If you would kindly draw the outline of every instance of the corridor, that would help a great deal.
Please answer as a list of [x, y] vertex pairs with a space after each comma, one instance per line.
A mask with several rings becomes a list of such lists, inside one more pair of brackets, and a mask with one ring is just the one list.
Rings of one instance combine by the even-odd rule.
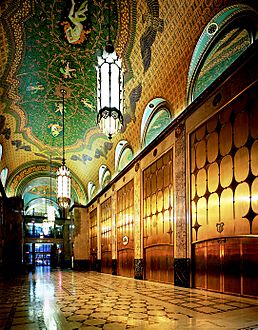
[[187, 289], [170, 285], [137, 280], [92, 272], [75, 272], [70, 270], [64, 271], [58, 270], [52, 271], [47, 267], [37, 267], [36, 271], [18, 278], [0, 281], [0, 329], [45, 329], [49, 330], [62, 329], [113, 329], [117, 330], [128, 329], [222, 329], [258, 329], [258, 300], [208, 292], [194, 289]]

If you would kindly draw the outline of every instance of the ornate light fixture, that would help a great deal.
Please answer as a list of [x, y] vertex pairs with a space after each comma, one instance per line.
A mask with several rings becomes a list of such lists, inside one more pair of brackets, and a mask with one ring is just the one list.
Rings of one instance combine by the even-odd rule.
[[58, 170], [56, 174], [57, 176], [57, 201], [60, 207], [64, 208], [68, 208], [70, 204], [71, 198], [71, 177], [69, 169], [65, 166], [65, 151], [64, 144], [65, 130], [64, 109], [64, 103], [65, 93], [66, 93], [64, 89], [61, 89], [61, 91], [63, 98], [62, 110], [63, 122], [63, 154], [62, 165]]
[[111, 139], [113, 135], [117, 133], [123, 127], [123, 77], [122, 62], [119, 58], [110, 39], [110, 7], [109, 9], [109, 39], [102, 55], [97, 57], [98, 63], [96, 67], [97, 73], [97, 109], [98, 113], [97, 118], [97, 123], [104, 134], [105, 134]]

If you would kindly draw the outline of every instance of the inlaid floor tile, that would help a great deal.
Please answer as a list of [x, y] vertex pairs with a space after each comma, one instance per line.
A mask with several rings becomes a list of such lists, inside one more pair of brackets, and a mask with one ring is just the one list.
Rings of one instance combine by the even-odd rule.
[[191, 308], [197, 308], [201, 305], [200, 304], [192, 302], [187, 303], [181, 304], [182, 307]]
[[133, 307], [134, 308], [130, 308], [130, 312], [139, 313], [146, 313], [147, 312], [147, 308]]
[[111, 322], [115, 322], [126, 323], [128, 318], [127, 316], [122, 316], [112, 315], [108, 317], [107, 320], [107, 321]]
[[219, 311], [221, 310], [217, 309], [207, 306], [203, 306], [205, 307], [201, 307], [195, 310], [199, 311], [198, 312], [210, 314], [217, 313], [221, 312]]
[[71, 315], [73, 316], [69, 316], [67, 319], [67, 321], [83, 322], [84, 322], [87, 317], [88, 316], [82, 315]]
[[156, 283], [92, 272], [52, 271], [41, 269], [41, 271], [24, 275], [20, 279], [0, 283], [0, 329], [45, 330], [107, 329], [122, 330], [134, 329], [143, 330], [174, 330], [188, 329], [209, 330], [221, 329], [230, 330], [251, 330], [258, 329], [257, 317], [258, 313], [258, 299], [247, 298], [192, 289], [182, 288], [167, 284]]
[[95, 318], [96, 319], [101, 318], [99, 319], [104, 319], [110, 316], [110, 313], [98, 312], [94, 312], [90, 314], [91, 318]]
[[168, 314], [164, 311], [160, 310], [150, 310], [149, 312], [148, 310], [148, 315], [157, 316], [165, 316]]
[[92, 326], [101, 326], [105, 324], [106, 322], [106, 320], [104, 319], [87, 319], [89, 320], [85, 320], [83, 323], [83, 325]]
[[115, 323], [109, 323], [104, 325], [103, 329], [106, 330], [123, 330], [127, 329], [126, 325], [124, 324], [117, 323], [113, 322]]

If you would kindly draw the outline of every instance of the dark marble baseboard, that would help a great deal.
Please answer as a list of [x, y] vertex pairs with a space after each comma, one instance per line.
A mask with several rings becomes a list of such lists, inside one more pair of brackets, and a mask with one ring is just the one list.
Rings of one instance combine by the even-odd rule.
[[83, 271], [83, 270], [88, 271], [90, 270], [90, 260], [84, 259], [86, 260], [76, 260], [75, 258], [74, 263], [74, 270]]
[[[61, 266], [61, 268], [72, 268], [72, 261], [69, 259], [65, 260], [63, 260]], [[55, 268], [54, 269], [58, 266], [57, 263], [58, 262], [52, 262], [51, 264], [51, 268]]]
[[190, 286], [190, 275], [191, 269], [190, 264], [191, 266], [190, 259], [191, 258], [175, 258], [174, 261], [174, 285], [189, 288]]
[[139, 279], [142, 280], [143, 278], [144, 270], [143, 263], [143, 259], [134, 259], [134, 273], [135, 273], [134, 277], [135, 279]]
[[102, 263], [101, 259], [97, 259], [99, 260], [96, 260], [96, 270], [97, 272], [101, 272], [101, 261]]
[[112, 275], [117, 275], [117, 259], [112, 259]]

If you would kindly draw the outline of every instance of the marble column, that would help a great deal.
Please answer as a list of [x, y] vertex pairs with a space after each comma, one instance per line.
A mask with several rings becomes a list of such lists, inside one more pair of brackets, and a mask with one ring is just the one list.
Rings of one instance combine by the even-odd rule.
[[75, 270], [90, 270], [89, 241], [89, 214], [88, 209], [76, 207], [74, 209], [74, 266]]
[[143, 224], [141, 224], [141, 218], [142, 220], [141, 213], [141, 176], [142, 172], [140, 167], [140, 163], [136, 163], [135, 166], [134, 171], [135, 169], [134, 178], [134, 249], [135, 253], [134, 268], [134, 275], [135, 279], [143, 279], [143, 239], [142, 235], [143, 233], [141, 229]]
[[115, 184], [113, 184], [112, 189], [111, 201], [112, 215], [112, 275], [117, 275], [117, 233], [116, 218], [117, 200], [117, 193], [115, 189]]
[[70, 268], [71, 266], [71, 259], [70, 242], [70, 235], [69, 230], [70, 220], [64, 220], [63, 229], [63, 243], [64, 241], [63, 250], [63, 255], [64, 261], [63, 259], [63, 264], [65, 268]]
[[186, 202], [186, 137], [185, 124], [183, 123], [176, 128], [175, 133], [175, 142], [174, 165], [174, 169], [175, 177], [174, 175], [175, 205], [175, 225], [174, 229], [175, 231], [174, 235], [175, 239], [174, 244], [174, 284], [179, 286], [186, 287], [190, 287], [190, 265], [189, 230], [187, 224], [187, 216], [186, 211], [187, 207]]
[[97, 255], [96, 266], [96, 270], [97, 272], [101, 272], [101, 227], [100, 210], [100, 202], [98, 198], [97, 205]]

